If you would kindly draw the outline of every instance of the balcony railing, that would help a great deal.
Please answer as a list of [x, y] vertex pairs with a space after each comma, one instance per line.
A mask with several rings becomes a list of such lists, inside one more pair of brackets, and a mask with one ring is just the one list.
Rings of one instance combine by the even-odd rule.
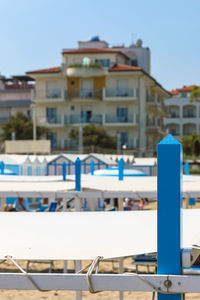
[[102, 115], [92, 115], [91, 117], [78, 115], [71, 115], [69, 120], [70, 124], [92, 124], [90, 123], [97, 124], [102, 124]]
[[180, 134], [180, 132], [174, 129], [169, 129], [169, 133], [173, 135], [174, 136], [179, 136]]
[[37, 123], [40, 125], [46, 126], [49, 125], [63, 125], [63, 127], [66, 123], [67, 125], [67, 116], [63, 115], [54, 115], [56, 116], [51, 116], [45, 117], [47, 116], [41, 117], [37, 117]]
[[180, 118], [180, 117], [178, 113], [170, 113], [170, 118]]
[[196, 114], [195, 113], [191, 114], [185, 113], [183, 114], [183, 118], [196, 118]]
[[122, 140], [121, 145], [122, 150], [123, 152], [123, 147], [126, 146], [125, 150], [126, 149], [137, 147], [138, 146], [134, 145], [133, 139], [128, 139], [128, 140], [123, 142]]
[[64, 148], [67, 148], [74, 149], [78, 148], [78, 142], [76, 140], [72, 139], [66, 139], [68, 140], [64, 140]]
[[102, 99], [102, 89], [72, 89], [70, 92], [70, 98], [86, 98], [93, 99], [91, 98], [98, 99]]
[[106, 88], [105, 91], [105, 97], [133, 97], [137, 95], [134, 95], [134, 89], [120, 89], [110, 88]]
[[146, 98], [146, 102], [152, 104], [157, 104], [157, 105], [161, 104], [161, 103], [160, 99], [154, 96], [149, 96]]
[[2, 125], [7, 122], [8, 122], [9, 118], [10, 117], [0, 117], [0, 125]]
[[45, 100], [52, 99], [61, 99], [63, 100], [67, 98], [67, 90], [63, 88], [56, 88], [52, 89], [39, 89], [34, 91], [34, 99], [47, 99]]
[[133, 123], [133, 115], [129, 115], [119, 116], [110, 114], [106, 114], [105, 118], [105, 122], [108, 123]]

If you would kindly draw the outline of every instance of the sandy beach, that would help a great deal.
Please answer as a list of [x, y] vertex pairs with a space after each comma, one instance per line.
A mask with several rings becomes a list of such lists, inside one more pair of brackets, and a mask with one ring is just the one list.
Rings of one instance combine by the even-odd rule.
[[[32, 300], [34, 299], [41, 300], [45, 299], [50, 300], [55, 300], [53, 299], [61, 300], [65, 299], [70, 300], [75, 300], [75, 291], [52, 291], [42, 292], [38, 291], [10, 290], [0, 290], [0, 299], [7, 300]], [[112, 299], [114, 300], [119, 300], [119, 292], [101, 292], [96, 294], [92, 294], [88, 292], [83, 292], [82, 295], [83, 295], [82, 299], [93, 300], [91, 299], [108, 300]], [[124, 292], [124, 299], [145, 300], [152, 300], [152, 293], [132, 292]], [[45, 264], [41, 264], [35, 263], [30, 266], [30, 272], [47, 272], [49, 267]], [[0, 272], [6, 271], [9, 272], [17, 272], [17, 268], [10, 263], [10, 262], [6, 262], [0, 265]], [[111, 262], [106, 262], [101, 264], [99, 272], [113, 272], [113, 267]], [[54, 264], [54, 273], [56, 270], [60, 272], [63, 267], [63, 262], [59, 261]], [[185, 299], [199, 299], [199, 294], [187, 294]], [[133, 268], [130, 257], [125, 260], [125, 267], [129, 266]], [[26, 266], [26, 262], [18, 262], [24, 269]], [[74, 267], [73, 262], [69, 262], [68, 265], [69, 269]], [[140, 267], [139, 272], [146, 272], [146, 268]], [[84, 261], [83, 266], [87, 265], [89, 261]], [[114, 272], [117, 273], [117, 264], [115, 264], [116, 270], [114, 267]], [[151, 270], [153, 273], [153, 266]]]

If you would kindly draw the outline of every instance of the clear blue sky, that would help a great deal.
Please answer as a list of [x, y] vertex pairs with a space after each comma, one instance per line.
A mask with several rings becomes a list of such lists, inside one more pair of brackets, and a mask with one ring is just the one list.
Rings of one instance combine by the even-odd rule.
[[167, 89], [172, 89], [183, 85], [200, 84], [200, 41], [199, 37], [200, 21], [200, 0], [122, 0], [76, 0], [72, 1], [64, 0], [0, 0], [0, 73], [7, 76], [22, 74], [29, 70], [60, 65], [61, 61], [61, 49], [66, 48], [76, 48], [78, 40], [86, 40], [93, 35], [97, 35], [112, 44], [122, 42], [128, 46], [133, 38], [134, 42], [140, 37], [143, 41], [145, 46], [150, 48], [152, 57], [152, 75]]

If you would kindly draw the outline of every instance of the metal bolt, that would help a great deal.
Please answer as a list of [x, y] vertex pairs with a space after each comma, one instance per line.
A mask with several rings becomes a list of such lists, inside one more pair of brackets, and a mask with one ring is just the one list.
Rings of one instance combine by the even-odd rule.
[[171, 281], [167, 279], [167, 280], [164, 281], [164, 285], [166, 288], [170, 288], [172, 286], [172, 282]]

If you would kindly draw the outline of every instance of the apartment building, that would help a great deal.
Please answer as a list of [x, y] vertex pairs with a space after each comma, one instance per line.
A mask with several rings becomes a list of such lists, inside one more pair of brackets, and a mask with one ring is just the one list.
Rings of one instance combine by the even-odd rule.
[[169, 97], [169, 94], [147, 71], [150, 71], [150, 64], [148, 60], [149, 51], [145, 52], [141, 44], [135, 45], [135, 48], [141, 48], [141, 52], [144, 57], [146, 53], [146, 72], [139, 65], [139, 60], [136, 52], [133, 53], [133, 45], [129, 48], [113, 48], [109, 47], [107, 42], [99, 40], [98, 38], [94, 38], [86, 42], [79, 42], [79, 47], [76, 49], [64, 49], [62, 52], [62, 62], [61, 66], [45, 69], [41, 69], [27, 72], [28, 75], [35, 79], [36, 85], [34, 97], [37, 125], [43, 125], [50, 129], [46, 135], [51, 141], [52, 148], [57, 149], [71, 149], [77, 146], [74, 141], [70, 140], [68, 136], [71, 129], [93, 123], [98, 126], [103, 126], [111, 136], [120, 136], [120, 143], [123, 147], [148, 156], [156, 151], [156, 143], [162, 138], [165, 133], [163, 122], [163, 118], [165, 114], [163, 99]]
[[31, 94], [32, 91], [34, 86], [33, 79], [25, 75], [21, 75], [23, 76], [14, 76], [11, 78], [7, 78], [3, 76], [0, 76], [0, 126], [7, 122], [11, 116], [15, 116], [17, 112], [21, 112], [25, 114], [26, 115], [30, 115], [31, 112], [30, 109], [32, 95]]
[[169, 113], [169, 117], [164, 119], [164, 123], [168, 132], [172, 134], [178, 138], [180, 138], [184, 135], [189, 135], [193, 132], [200, 133], [200, 102], [190, 101], [190, 96], [191, 92], [196, 85], [192, 85], [190, 86], [185, 86], [182, 88], [170, 91], [172, 96], [170, 99], [165, 99], [164, 101]]

